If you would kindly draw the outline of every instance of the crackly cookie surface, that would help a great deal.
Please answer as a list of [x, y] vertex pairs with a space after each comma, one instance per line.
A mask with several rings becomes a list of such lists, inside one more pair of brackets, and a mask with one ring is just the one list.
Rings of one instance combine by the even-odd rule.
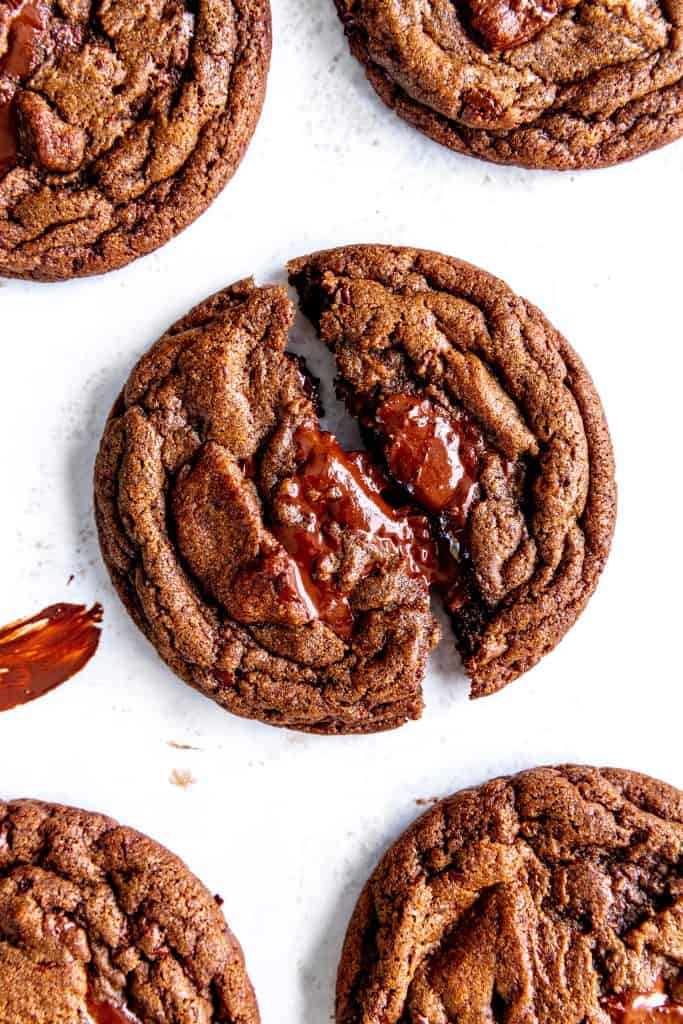
[[413, 825], [386, 854], [363, 891], [348, 929], [338, 976], [336, 1024], [488, 1024], [492, 1021], [531, 1024], [641, 1024], [683, 1021], [683, 982], [680, 971], [683, 930], [683, 794], [658, 781], [626, 771], [577, 767], [537, 769], [494, 781], [443, 800]]
[[202, 213], [234, 173], [247, 147], [261, 110], [270, 53], [270, 14], [268, 0], [84, 0], [4, 0], [0, 5], [0, 274], [48, 280], [99, 273], [119, 267], [165, 243]]
[[683, 2], [675, 0], [448, 0], [335, 0], [352, 49], [380, 97], [404, 119], [451, 149], [496, 162], [543, 168], [569, 169], [604, 166], [627, 160], [679, 138], [683, 132]]
[[152, 840], [101, 815], [34, 801], [0, 802], [0, 1020], [5, 1024], [190, 1024], [258, 1024], [259, 1014], [240, 947], [231, 933], [215, 899], [178, 858]]
[[319, 429], [314, 389], [300, 361], [284, 352], [294, 310], [285, 290], [244, 281], [210, 298], [172, 328], [138, 363], [109, 419], [97, 459], [95, 486], [96, 513], [102, 551], [116, 588], [134, 619], [175, 672], [230, 711], [272, 724], [322, 732], [370, 731], [397, 726], [422, 712], [421, 684], [426, 658], [439, 633], [431, 614], [424, 563], [436, 561], [426, 518], [393, 508], [384, 498], [385, 483], [363, 455], [344, 452], [333, 437]]
[[369, 447], [381, 459], [392, 481], [430, 520], [447, 572], [433, 582], [444, 596], [475, 697], [493, 693], [530, 668], [557, 644], [580, 614], [594, 590], [610, 549], [616, 511], [613, 455], [602, 408], [591, 380], [573, 349], [540, 312], [501, 281], [471, 265], [431, 252], [382, 246], [353, 246], [317, 253], [290, 263], [290, 280], [299, 292], [302, 306], [335, 356], [341, 393], [364, 428]]

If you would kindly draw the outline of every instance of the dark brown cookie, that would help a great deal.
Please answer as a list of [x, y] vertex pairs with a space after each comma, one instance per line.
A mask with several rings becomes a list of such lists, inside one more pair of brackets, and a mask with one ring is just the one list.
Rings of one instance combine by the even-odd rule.
[[336, 1024], [509, 1024], [638, 1024], [683, 1021], [683, 978], [680, 973], [683, 931], [683, 793], [647, 777], [620, 770], [566, 767], [536, 769], [461, 792], [440, 802], [413, 825], [385, 855], [361, 895], [348, 929], [338, 976]]
[[407, 499], [429, 516], [443, 557], [434, 581], [444, 595], [475, 697], [493, 693], [526, 671], [555, 646], [578, 617], [593, 592], [609, 552], [616, 512], [613, 454], [602, 408], [590, 377], [570, 345], [534, 306], [514, 294], [505, 283], [470, 265], [436, 253], [382, 246], [355, 246], [315, 254], [290, 263], [290, 279], [299, 292], [302, 306], [335, 356], [341, 393], [365, 429], [369, 448], [383, 459], [388, 474]]
[[201, 4], [193, 0], [112, 0], [103, 4], [84, 0], [7, 0], [0, 4], [0, 275], [50, 280], [100, 273], [117, 268], [165, 243], [202, 213], [233, 175], [252, 136], [262, 106], [270, 53], [270, 13], [268, 0], [216, 0]]
[[572, 169], [605, 166], [628, 160], [679, 138], [683, 133], [683, 4], [678, 0], [461, 0], [335, 0], [353, 51], [382, 100], [405, 120], [453, 150], [499, 163], [551, 169]]
[[75, 1024], [83, 1020], [98, 1024], [191, 1024], [258, 1024], [259, 1014], [239, 944], [229, 930], [217, 902], [179, 859], [150, 839], [99, 814], [32, 801], [0, 803], [0, 1021], [4, 1024]]
[[333, 437], [319, 430], [313, 384], [299, 361], [284, 351], [294, 310], [283, 287], [258, 288], [246, 280], [207, 300], [173, 328], [139, 361], [109, 419], [97, 460], [95, 484], [96, 515], [103, 555], [116, 587], [131, 615], [175, 672], [230, 711], [276, 725], [330, 733], [389, 729], [421, 714], [421, 685], [427, 655], [438, 637], [421, 563], [433, 547], [425, 518], [397, 513], [382, 497], [383, 484], [363, 456], [344, 453]]

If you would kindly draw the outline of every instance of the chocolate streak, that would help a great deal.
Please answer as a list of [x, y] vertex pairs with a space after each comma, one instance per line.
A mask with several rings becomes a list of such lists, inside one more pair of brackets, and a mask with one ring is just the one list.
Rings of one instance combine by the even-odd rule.
[[102, 608], [98, 603], [88, 610], [83, 605], [56, 604], [46, 608], [32, 617], [12, 623], [0, 629], [0, 712], [36, 699], [69, 679], [85, 666], [97, 650], [100, 637], [99, 624], [102, 620]]

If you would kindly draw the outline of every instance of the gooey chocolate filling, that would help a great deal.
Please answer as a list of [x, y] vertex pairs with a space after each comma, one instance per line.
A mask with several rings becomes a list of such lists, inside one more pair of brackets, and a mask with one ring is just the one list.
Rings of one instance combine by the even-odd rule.
[[454, 535], [464, 527], [477, 490], [480, 461], [485, 449], [482, 434], [463, 411], [447, 413], [430, 400], [408, 395], [394, 395], [378, 407], [371, 425], [381, 435], [388, 469], [393, 479], [430, 512], [442, 516], [445, 528]]
[[[451, 613], [466, 601], [466, 584], [461, 558], [468, 513], [477, 495], [480, 461], [485, 449], [482, 434], [465, 413], [448, 413], [430, 400], [409, 395], [395, 395], [386, 400], [364, 426], [373, 428], [384, 450], [387, 476], [363, 452], [344, 452], [334, 435], [320, 430], [314, 421], [307, 421], [295, 431], [296, 471], [279, 489], [279, 507], [287, 513], [271, 527], [274, 535], [296, 563], [306, 596], [317, 616], [343, 638], [352, 636], [354, 620], [348, 594], [342, 591], [334, 569], [346, 533], [353, 533], [366, 549], [383, 557], [398, 554], [404, 558], [411, 576], [440, 591]], [[398, 488], [404, 499], [403, 504], [386, 500]], [[429, 513], [431, 518], [406, 503], [412, 499]], [[366, 572], [372, 572], [372, 558], [368, 559]]]
[[381, 557], [397, 554], [405, 557], [411, 576], [427, 579], [436, 569], [438, 555], [426, 521], [403, 510], [394, 510], [383, 497], [381, 476], [372, 468], [367, 456], [361, 452], [345, 453], [333, 434], [323, 431], [312, 421], [306, 421], [295, 433], [297, 471], [284, 483], [279, 496], [280, 505], [292, 514], [286, 516], [287, 523], [275, 523], [273, 533], [297, 564], [306, 594], [318, 617], [343, 637], [349, 637], [353, 631], [353, 615], [347, 594], [340, 591], [333, 567], [342, 544], [343, 532], [352, 532]]

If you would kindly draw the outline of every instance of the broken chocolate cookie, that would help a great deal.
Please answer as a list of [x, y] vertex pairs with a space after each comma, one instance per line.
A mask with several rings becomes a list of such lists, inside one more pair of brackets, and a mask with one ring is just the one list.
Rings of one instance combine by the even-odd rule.
[[493, 693], [536, 664], [561, 638], [585, 607], [607, 558], [616, 514], [612, 450], [599, 399], [577, 355], [538, 311], [485, 272], [438, 254], [384, 247], [353, 247], [307, 257], [289, 265], [302, 305], [337, 358], [340, 390], [364, 432], [369, 452], [348, 452], [319, 425], [315, 388], [301, 360], [284, 351], [294, 311], [284, 289], [240, 282], [203, 303], [166, 334], [137, 365], [110, 416], [96, 463], [96, 515], [103, 554], [117, 590], [135, 620], [176, 673], [236, 714], [274, 724], [320, 732], [363, 732], [392, 728], [420, 715], [426, 658], [440, 635], [430, 610], [430, 591], [442, 595], [476, 697]]
[[613, 454], [602, 408], [592, 381], [576, 353], [542, 313], [498, 279], [466, 263], [431, 252], [382, 246], [352, 246], [314, 254], [290, 263], [290, 280], [299, 292], [302, 307], [335, 357], [341, 393], [364, 429], [368, 445], [406, 501], [428, 516], [440, 553], [440, 577], [432, 581], [444, 595], [475, 698], [496, 691], [533, 666], [557, 644], [578, 617], [593, 592], [610, 550], [616, 511]]
[[395, 727], [422, 713], [421, 685], [427, 656], [439, 635], [429, 604], [429, 585], [423, 567], [436, 565], [437, 555], [427, 519], [413, 510], [396, 509], [383, 496], [388, 484], [362, 453], [348, 453], [319, 425], [314, 390], [298, 359], [284, 352], [294, 309], [283, 287], [260, 288], [246, 280], [207, 300], [174, 327], [139, 361], [109, 419], [97, 462], [95, 488], [96, 514], [103, 554], [114, 583], [128, 610], [170, 666], [182, 677], [232, 712], [272, 724], [320, 732], [363, 732]]

